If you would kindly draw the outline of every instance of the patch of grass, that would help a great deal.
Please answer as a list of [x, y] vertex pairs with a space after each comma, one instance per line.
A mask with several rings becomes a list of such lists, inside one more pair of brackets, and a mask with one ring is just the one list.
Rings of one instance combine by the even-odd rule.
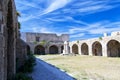
[[36, 56], [39, 58], [59, 68], [62, 70], [63, 70], [67, 73], [70, 74], [70, 75], [78, 80], [91, 80], [89, 79], [98, 80], [119, 80], [120, 78], [119, 73], [120, 75], [120, 58], [115, 58], [96, 56], [79, 56], [81, 55], [73, 56], [69, 56], [53, 55], [43, 55], [41, 56]]

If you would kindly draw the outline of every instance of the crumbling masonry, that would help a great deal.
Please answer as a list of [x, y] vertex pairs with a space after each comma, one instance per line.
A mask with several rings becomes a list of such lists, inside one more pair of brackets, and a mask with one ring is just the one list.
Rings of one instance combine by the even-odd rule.
[[16, 9], [15, 5], [14, 0], [0, 0], [0, 80], [12, 80], [12, 79], [14, 76], [16, 72], [16, 58], [18, 58], [18, 63], [20, 63], [19, 67], [21, 64], [22, 66], [23, 60], [25, 60], [26, 53], [25, 55], [26, 52], [27, 54], [27, 48], [24, 42], [20, 39], [18, 26], [18, 22], [17, 17], [18, 17], [16, 13], [17, 12]]

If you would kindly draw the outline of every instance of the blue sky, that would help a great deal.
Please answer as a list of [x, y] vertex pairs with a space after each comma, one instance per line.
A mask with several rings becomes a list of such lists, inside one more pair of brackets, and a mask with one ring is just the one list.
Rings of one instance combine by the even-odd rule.
[[103, 32], [104, 34], [105, 32], [109, 34], [114, 31], [120, 31], [120, 0], [15, 0], [16, 6], [19, 13], [20, 11], [21, 16], [19, 19], [19, 20], [21, 23], [21, 32], [30, 32], [49, 33], [55, 33], [59, 35], [62, 34], [70, 34], [70, 39], [71, 41], [76, 40], [86, 39], [90, 38], [99, 37], [103, 36]]

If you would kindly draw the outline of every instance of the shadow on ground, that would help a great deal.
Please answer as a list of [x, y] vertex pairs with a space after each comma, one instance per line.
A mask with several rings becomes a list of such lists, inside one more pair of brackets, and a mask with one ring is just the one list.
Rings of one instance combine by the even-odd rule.
[[63, 71], [62, 71], [58, 68], [53, 65], [50, 64], [40, 59], [36, 58], [36, 67], [35, 65], [33, 73], [30, 74], [31, 77], [32, 75], [33, 80], [76, 80], [76, 79], [72, 77]]

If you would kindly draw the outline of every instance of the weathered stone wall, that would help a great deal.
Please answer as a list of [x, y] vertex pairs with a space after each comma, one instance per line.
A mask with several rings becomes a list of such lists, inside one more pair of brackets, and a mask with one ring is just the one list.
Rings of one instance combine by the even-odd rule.
[[15, 64], [17, 64], [17, 68], [21, 67], [24, 63], [27, 58], [27, 45], [24, 41], [19, 38], [17, 40], [16, 53], [17, 53], [16, 56], [17, 63]]
[[15, 75], [16, 71], [16, 40], [18, 36], [18, 29], [17, 25], [18, 23], [17, 18], [15, 5], [14, 0], [0, 0], [0, 80], [12, 80], [12, 77]]
[[[75, 43], [78, 47], [78, 51], [80, 55], [85, 55], [85, 54], [98, 56], [102, 56], [115, 57], [120, 57], [120, 36], [119, 32], [114, 32], [110, 34], [112, 35], [111, 36], [107, 36], [99, 38], [88, 39], [86, 40], [81, 40], [69, 42], [70, 50], [71, 53], [75, 53], [72, 51], [74, 51], [72, 47]], [[86, 47], [83, 48], [83, 44], [86, 44]]]
[[[55, 34], [39, 33], [22, 33], [22, 39], [27, 42], [27, 43], [30, 47], [31, 51], [34, 53], [35, 52], [35, 48], [40, 45], [41, 46], [46, 50], [41, 52], [45, 52], [45, 54], [52, 52], [50, 49], [53, 45], [55, 49], [55, 47], [56, 47], [59, 49], [55, 51], [58, 53], [61, 53], [63, 49], [62, 48], [63, 44], [64, 46], [64, 41], [69, 41], [69, 35], [67, 34], [63, 34], [60, 36], [58, 36]], [[39, 43], [43, 41], [45, 41], [45, 44], [40, 44], [42, 43]], [[39, 39], [39, 41], [36, 41], [36, 37], [40, 38]], [[55, 52], [54, 50], [53, 52]]]
[[26, 42], [35, 42], [36, 41], [36, 37], [39, 37], [39, 41], [41, 41], [46, 40], [47, 42], [49, 41], [53, 41], [56, 42], [54, 41], [58, 42], [69, 41], [69, 36], [66, 34], [62, 34], [61, 36], [57, 36], [56, 34], [42, 33], [26, 33]]

